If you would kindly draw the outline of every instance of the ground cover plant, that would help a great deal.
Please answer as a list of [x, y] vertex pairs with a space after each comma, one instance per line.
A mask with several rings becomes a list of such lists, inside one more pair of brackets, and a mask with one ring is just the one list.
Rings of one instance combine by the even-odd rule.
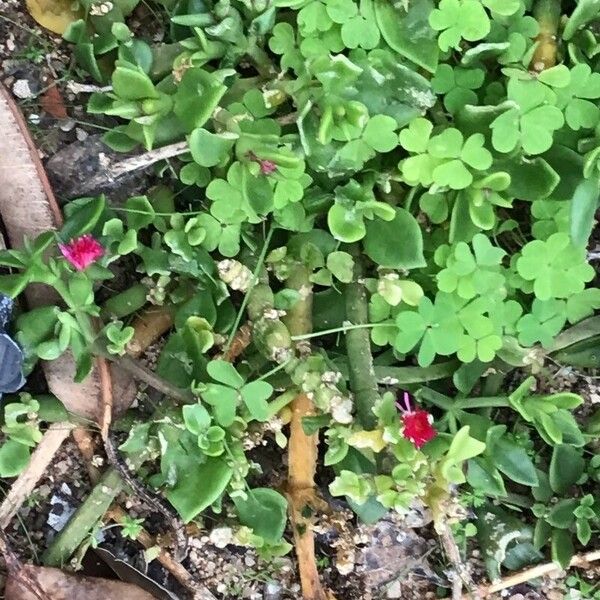
[[[481, 547], [489, 579], [548, 559], [565, 568], [592, 543], [600, 524], [598, 442], [600, 417], [574, 392], [542, 393], [552, 364], [597, 368], [600, 296], [590, 252], [600, 189], [600, 3], [595, 0], [359, 0], [157, 0], [151, 4], [162, 27], [161, 42], [127, 24], [138, 0], [79, 1], [80, 15], [65, 30], [80, 75], [97, 83], [86, 109], [111, 124], [103, 143], [120, 152], [154, 152], [172, 144], [171, 159], [156, 163], [154, 187], [119, 204], [104, 196], [77, 198], [64, 206], [65, 225], [0, 254], [0, 292], [16, 300], [31, 283], [53, 287], [59, 301], [18, 314], [5, 341], [30, 375], [39, 363], [73, 355], [77, 383], [113, 362], [165, 394], [158, 406], [112, 414], [108, 400], [97, 420], [109, 458], [118, 454], [133, 471], [115, 474], [164, 497], [184, 524], [210, 514], [230, 518], [235, 544], [254, 547], [265, 561], [296, 551], [304, 599], [326, 598], [317, 571], [312, 530], [329, 498], [342, 499], [363, 522], [375, 522], [391, 510], [403, 515], [428, 513], [456, 576], [446, 594], [479, 593], [461, 557], [473, 537]], [[0, 476], [18, 475], [40, 437], [39, 422], [66, 418], [52, 400], [22, 393], [5, 404]], [[130, 358], [136, 315], [150, 306], [166, 315], [170, 326], [153, 372]], [[288, 454], [288, 480], [271, 487], [252, 451], [266, 439]], [[62, 565], [90, 532], [72, 521], [47, 552], [45, 564]], [[115, 273], [124, 268], [134, 275], [116, 293], [106, 294]], [[22, 385], [21, 375], [2, 378], [12, 394]], [[123, 534], [135, 537], [139, 523], [128, 521]], [[319, 492], [314, 482], [316, 468], [327, 487]]]

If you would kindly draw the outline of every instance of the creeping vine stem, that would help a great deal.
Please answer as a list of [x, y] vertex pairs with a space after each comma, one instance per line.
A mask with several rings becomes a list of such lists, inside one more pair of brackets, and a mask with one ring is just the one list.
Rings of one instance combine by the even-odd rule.
[[[348, 358], [350, 386], [354, 394], [358, 418], [365, 429], [372, 429], [375, 425], [375, 418], [372, 409], [379, 396], [378, 386], [373, 364], [369, 329], [357, 327], [348, 331], [346, 335], [347, 354]], [[363, 276], [363, 268], [359, 246], [353, 246], [350, 250], [355, 262], [353, 281], [346, 288], [346, 315], [351, 324], [358, 326], [368, 323], [368, 309], [366, 289], [361, 280]]]

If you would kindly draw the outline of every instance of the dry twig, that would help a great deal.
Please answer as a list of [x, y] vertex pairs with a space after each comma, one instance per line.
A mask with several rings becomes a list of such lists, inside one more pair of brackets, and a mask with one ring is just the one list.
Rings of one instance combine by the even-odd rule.
[[441, 523], [436, 523], [435, 527], [441, 541], [447, 559], [453, 567], [455, 578], [453, 581], [452, 600], [461, 600], [462, 592], [463, 584], [469, 591], [466, 597], [470, 600], [480, 600], [481, 596], [474, 584], [471, 576], [461, 557], [460, 551], [447, 521]]
[[31, 495], [39, 480], [43, 476], [58, 450], [73, 428], [72, 424], [67, 422], [53, 423], [45, 433], [37, 447], [31, 456], [29, 464], [14, 482], [0, 506], [0, 528], [5, 529], [27, 498]]
[[[478, 591], [482, 598], [485, 598], [492, 594], [509, 588], [522, 583], [553, 573], [561, 571], [561, 567], [552, 562], [534, 566], [513, 574], [495, 583], [485, 586], [479, 586]], [[596, 550], [587, 553], [575, 555], [571, 560], [568, 568], [579, 567], [587, 567], [591, 562], [600, 561], [600, 550]], [[463, 595], [463, 600], [470, 600], [470, 595]]]

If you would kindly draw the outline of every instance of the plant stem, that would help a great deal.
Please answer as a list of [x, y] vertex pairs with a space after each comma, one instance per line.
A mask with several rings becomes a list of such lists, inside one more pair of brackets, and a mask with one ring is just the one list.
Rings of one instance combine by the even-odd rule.
[[494, 396], [490, 397], [469, 398], [456, 400], [452, 403], [452, 408], [457, 409], [493, 408], [511, 407], [511, 406], [506, 396]]
[[143, 382], [181, 404], [187, 404], [195, 402], [195, 398], [191, 391], [174, 386], [129, 356], [117, 357], [112, 356], [111, 359], [120, 367], [131, 374], [135, 378]]
[[280, 395], [269, 403], [269, 415], [274, 416], [280, 412], [283, 408], [291, 403], [297, 395], [297, 391], [293, 390], [288, 390]]
[[299, 341], [311, 339], [335, 333], [344, 333], [355, 330], [376, 328], [381, 327], [390, 327], [390, 325], [385, 323], [365, 323], [361, 324], [350, 324], [339, 327], [319, 331], [306, 334], [292, 335], [292, 341]]
[[243, 299], [234, 324], [226, 344], [223, 350], [223, 354], [227, 355], [230, 347], [238, 330], [245, 310], [251, 295], [252, 290], [258, 281], [258, 276], [263, 266], [264, 262], [272, 236], [274, 232], [274, 227], [271, 226], [266, 236], [255, 268], [253, 274], [252, 279]]
[[556, 64], [558, 26], [560, 21], [561, 11], [561, 0], [537, 0], [533, 9], [533, 14], [538, 22], [540, 31], [536, 39], [537, 45], [530, 64], [530, 69], [539, 72], [552, 67]]
[[310, 282], [308, 269], [304, 265], [298, 264], [293, 267], [286, 282], [287, 287], [299, 293], [299, 299], [288, 311], [284, 321], [294, 341], [309, 339], [312, 329], [312, 283]]
[[101, 478], [85, 501], [80, 506], [64, 528], [58, 534], [42, 557], [43, 564], [47, 566], [61, 567], [66, 564], [88, 534], [100, 521], [118, 494], [123, 488], [123, 483], [119, 474], [115, 468], [110, 468]]
[[[306, 436], [302, 424], [302, 418], [314, 414], [314, 407], [309, 397], [304, 393], [298, 393], [291, 403], [291, 416], [288, 450], [288, 490], [290, 510], [290, 518], [293, 528], [294, 541], [304, 600], [327, 600], [320, 582], [316, 563], [313, 521], [314, 506], [316, 502], [314, 478], [318, 455], [318, 434]], [[294, 266], [286, 283], [288, 288], [298, 291], [301, 297], [287, 313], [285, 323], [291, 335], [302, 335], [310, 332], [312, 328], [312, 285], [309, 279], [309, 270], [303, 265], [299, 264]]]
[[407, 384], [420, 383], [443, 379], [452, 376], [459, 366], [458, 361], [450, 361], [426, 367], [414, 367], [374, 366], [375, 374], [379, 383], [398, 384]]
[[365, 429], [373, 429], [376, 423], [376, 419], [372, 409], [380, 396], [371, 351], [370, 333], [364, 326], [368, 321], [368, 305], [366, 289], [361, 280], [363, 276], [363, 266], [358, 245], [354, 245], [349, 249], [354, 259], [354, 273], [353, 282], [346, 286], [346, 315], [348, 319], [355, 327], [346, 334], [346, 345], [348, 358], [350, 387], [354, 395], [358, 419]]
[[264, 380], [268, 378], [274, 374], [287, 367], [289, 363], [289, 361], [280, 364], [276, 366], [267, 372], [256, 379], [253, 381], [260, 381]]

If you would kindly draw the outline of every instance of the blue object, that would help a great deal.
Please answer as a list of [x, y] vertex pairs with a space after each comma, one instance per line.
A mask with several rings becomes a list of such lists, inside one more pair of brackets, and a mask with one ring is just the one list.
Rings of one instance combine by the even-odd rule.
[[0, 294], [0, 331], [5, 331], [12, 314], [14, 303], [10, 297]]
[[17, 391], [25, 384], [26, 380], [23, 374], [23, 363], [24, 357], [21, 349], [18, 345], [6, 332], [6, 328], [10, 320], [14, 303], [12, 299], [0, 293], [0, 398], [3, 393], [13, 393]]

